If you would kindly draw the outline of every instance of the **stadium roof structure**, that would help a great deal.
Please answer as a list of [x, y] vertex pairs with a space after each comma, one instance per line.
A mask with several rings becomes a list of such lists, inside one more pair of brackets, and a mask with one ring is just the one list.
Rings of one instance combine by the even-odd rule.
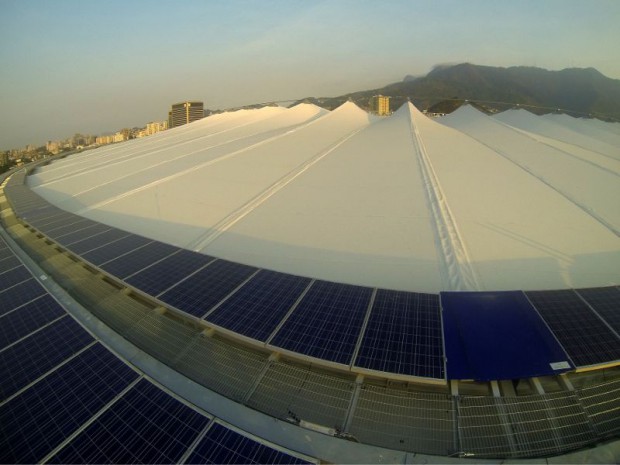
[[[0, 404], [9, 461], [201, 461], [243, 460], [250, 462], [411, 460], [413, 454], [497, 459], [557, 455], [617, 437], [620, 426], [620, 208], [620, 132], [618, 125], [557, 115], [535, 116], [519, 109], [489, 117], [466, 105], [447, 117], [432, 120], [408, 103], [388, 118], [373, 117], [349, 102], [330, 112], [310, 104], [223, 113], [145, 138], [91, 150], [14, 174], [5, 185], [3, 264], [10, 266], [0, 275], [5, 343], [0, 353], [7, 372], [17, 367]], [[93, 395], [99, 399], [42, 445], [32, 446], [49, 432], [31, 433], [30, 425], [49, 422], [54, 410], [19, 415], [24, 406], [80, 373], [85, 381], [69, 391], [67, 402], [81, 404]], [[144, 408], [157, 418], [174, 418], [169, 430], [151, 432], [161, 438], [183, 437], [163, 453], [160, 442], [139, 443], [144, 455], [132, 455], [123, 431], [141, 429], [131, 412]], [[102, 363], [103, 395], [93, 393], [91, 367]], [[148, 406], [149, 397], [162, 398], [160, 410]], [[60, 340], [70, 341], [62, 351], [49, 351]]]

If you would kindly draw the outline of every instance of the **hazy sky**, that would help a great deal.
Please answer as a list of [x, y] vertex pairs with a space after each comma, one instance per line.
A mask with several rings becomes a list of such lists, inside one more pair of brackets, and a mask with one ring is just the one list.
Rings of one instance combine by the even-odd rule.
[[620, 0], [444, 0], [253, 0], [168, 0], [0, 0], [0, 150], [67, 137], [77, 132], [97, 134], [166, 119], [171, 103], [189, 99], [203, 100], [207, 108], [216, 109], [274, 100], [296, 99], [311, 96], [330, 96], [382, 86], [402, 79], [406, 74], [426, 74], [434, 64], [467, 62], [496, 66], [528, 65], [554, 69], [570, 67], [594, 67], [609, 77], [620, 79]]

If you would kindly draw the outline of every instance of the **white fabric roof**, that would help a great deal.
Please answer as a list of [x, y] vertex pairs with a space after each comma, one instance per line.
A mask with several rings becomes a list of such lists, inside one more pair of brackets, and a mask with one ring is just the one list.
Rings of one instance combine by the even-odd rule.
[[271, 107], [220, 114], [148, 137], [80, 153], [39, 169], [28, 181], [35, 191], [60, 207], [114, 226], [203, 253], [261, 267], [333, 281], [411, 291], [533, 289], [600, 286], [620, 283], [620, 135], [615, 124], [557, 116], [537, 117], [520, 109], [489, 117], [467, 106], [439, 120], [429, 119], [408, 103], [388, 118], [373, 117], [349, 102], [331, 112], [304, 103], [289, 109]]

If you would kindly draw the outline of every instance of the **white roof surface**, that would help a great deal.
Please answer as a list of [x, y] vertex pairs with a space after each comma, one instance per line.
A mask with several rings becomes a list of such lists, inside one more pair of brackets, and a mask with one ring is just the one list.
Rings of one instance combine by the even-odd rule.
[[390, 117], [373, 117], [349, 102], [331, 112], [304, 103], [289, 109], [271, 107], [220, 114], [152, 136], [77, 154], [39, 169], [28, 181], [35, 191], [59, 207], [108, 224], [172, 244], [238, 262], [320, 279], [408, 291], [536, 289], [601, 286], [620, 283], [620, 134], [616, 124], [553, 115], [539, 117], [518, 109], [489, 117], [467, 106], [440, 120], [429, 119], [408, 102]]

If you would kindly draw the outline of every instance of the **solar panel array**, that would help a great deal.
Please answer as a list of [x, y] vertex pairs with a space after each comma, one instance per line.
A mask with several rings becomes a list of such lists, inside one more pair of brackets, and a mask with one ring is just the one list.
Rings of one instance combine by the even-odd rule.
[[207, 463], [269, 463], [309, 463], [293, 454], [213, 421], [209, 415], [187, 404], [149, 381], [106, 348], [69, 315], [25, 267], [4, 240], [0, 236], [0, 265], [10, 258], [19, 265], [0, 269], [0, 413], [0, 463], [158, 463], [174, 463], [185, 457]]
[[[435, 379], [462, 379], [464, 373], [444, 369], [445, 359], [444, 346], [451, 346], [452, 333], [445, 334], [439, 295], [393, 291], [321, 281], [256, 268], [184, 250], [91, 221], [52, 206], [24, 185], [24, 174], [12, 176], [5, 190], [16, 213], [47, 236], [106, 272], [171, 307], [231, 332], [256, 340], [276, 350], [280, 349], [303, 356], [364, 370]], [[555, 347], [549, 354], [567, 353], [566, 360], [555, 360], [563, 367], [553, 372], [594, 365], [620, 362], [619, 319], [620, 291], [615, 287], [570, 291], [528, 292], [530, 321], [537, 329], [538, 347]], [[515, 378], [541, 375], [541, 370], [525, 363], [521, 368], [509, 363], [502, 370], [502, 376]], [[9, 275], [0, 274], [0, 284], [18, 284], [26, 278], [17, 264]], [[455, 314], [471, 305], [464, 294], [451, 297]], [[477, 344], [495, 333], [491, 324], [476, 329]], [[479, 361], [480, 367], [468, 374], [485, 372], [484, 361]], [[550, 332], [541, 329], [542, 321]], [[489, 293], [499, 298], [502, 293]]]

